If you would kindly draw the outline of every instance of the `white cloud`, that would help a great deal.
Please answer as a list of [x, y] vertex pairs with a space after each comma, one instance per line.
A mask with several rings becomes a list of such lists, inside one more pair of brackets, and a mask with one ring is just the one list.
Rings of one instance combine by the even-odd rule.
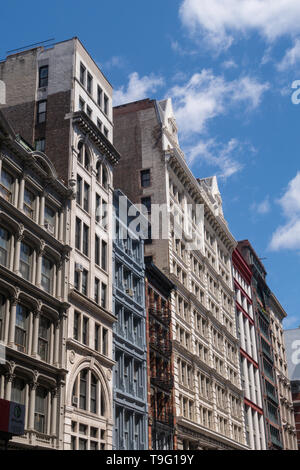
[[270, 43], [285, 35], [294, 36], [300, 32], [300, 4], [299, 0], [193, 0], [184, 0], [181, 5], [179, 14], [182, 21], [186, 28], [196, 37], [199, 35], [203, 38], [212, 46], [218, 49], [228, 48], [237, 36], [245, 35], [250, 32], [257, 32]]
[[186, 150], [187, 158], [190, 165], [194, 164], [196, 161], [201, 163], [204, 162], [209, 165], [219, 169], [218, 176], [225, 179], [233, 175], [242, 169], [243, 165], [237, 159], [242, 150], [243, 146], [237, 139], [232, 139], [226, 144], [220, 144], [215, 141], [215, 139], [210, 139], [208, 140], [202, 140]]
[[277, 69], [280, 71], [284, 71], [296, 65], [296, 63], [300, 61], [300, 39], [296, 39], [292, 48], [286, 51], [285, 55], [282, 60], [278, 65], [277, 63]]
[[119, 105], [139, 100], [147, 97], [148, 93], [155, 93], [158, 88], [162, 86], [164, 82], [163, 78], [153, 75], [139, 77], [139, 74], [137, 72], [133, 72], [129, 77], [127, 88], [123, 86], [114, 92], [114, 105]]
[[232, 81], [226, 81], [223, 76], [215, 76], [211, 70], [203, 69], [201, 73], [194, 74], [185, 84], [174, 86], [167, 94], [172, 97], [177, 121], [181, 132], [185, 135], [202, 132], [204, 131], [207, 121], [212, 119], [219, 115], [225, 114], [234, 105], [244, 103], [247, 108], [255, 108], [260, 104], [263, 94], [269, 87], [269, 83], [260, 83], [254, 78], [246, 76]]
[[109, 69], [114, 68], [122, 68], [125, 66], [126, 62], [127, 61], [123, 58], [119, 56], [112, 56], [108, 61], [103, 64], [103, 68]]
[[276, 230], [272, 237], [270, 244], [270, 249], [276, 251], [281, 249], [300, 250], [300, 172], [298, 172], [295, 178], [291, 180], [285, 193], [281, 199], [278, 202], [282, 208], [283, 212], [287, 219], [287, 223]]
[[252, 204], [251, 209], [261, 215], [264, 215], [270, 212], [271, 208], [270, 200], [268, 195], [262, 202]]
[[227, 69], [236, 68], [238, 67], [234, 60], [232, 59], [230, 59], [225, 61], [221, 64], [223, 68]]

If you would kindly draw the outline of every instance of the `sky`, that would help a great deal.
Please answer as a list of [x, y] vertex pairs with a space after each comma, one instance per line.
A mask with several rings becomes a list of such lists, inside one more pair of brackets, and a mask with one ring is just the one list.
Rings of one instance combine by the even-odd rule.
[[145, 98], [162, 99], [171, 96], [179, 130], [180, 143], [195, 177], [217, 176], [223, 200], [225, 217], [236, 240], [249, 239], [266, 267], [268, 283], [288, 314], [285, 324], [286, 329], [300, 326], [300, 295], [299, 282], [300, 260], [300, 149], [299, 143], [300, 101], [300, 0], [144, 0], [91, 0], [85, 4], [76, 0], [53, 0], [49, 2], [11, 0], [0, 7], [0, 59], [4, 59], [8, 51], [42, 41], [54, 38], [56, 42], [78, 36], [114, 87], [114, 104], [120, 104]]

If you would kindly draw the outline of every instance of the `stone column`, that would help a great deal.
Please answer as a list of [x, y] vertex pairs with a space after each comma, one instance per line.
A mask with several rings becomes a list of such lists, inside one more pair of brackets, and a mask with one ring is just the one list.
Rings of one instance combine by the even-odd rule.
[[15, 335], [16, 315], [16, 311], [18, 300], [15, 296], [11, 301], [10, 304], [11, 305], [10, 314], [9, 332], [8, 339], [8, 346], [14, 348], [15, 348]]
[[259, 420], [260, 431], [262, 444], [262, 450], [266, 450], [266, 439], [265, 434], [264, 419], [263, 415], [260, 415]]
[[254, 426], [256, 437], [256, 448], [257, 450], [261, 450], [260, 437], [260, 432], [258, 418], [258, 414], [256, 411], [254, 414]]
[[59, 241], [64, 242], [64, 209], [62, 208], [60, 213], [59, 216]]
[[[4, 337], [3, 339], [5, 344], [9, 343], [8, 342], [9, 329], [10, 317], [10, 299], [8, 298], [6, 299], [5, 310], [5, 320], [4, 333]], [[0, 160], [1, 162], [1, 158]]]
[[29, 400], [28, 419], [28, 429], [32, 431], [34, 430], [34, 420], [35, 408], [36, 394], [36, 390], [38, 385], [36, 381], [34, 382], [32, 382], [29, 387]]
[[19, 227], [17, 235], [15, 237], [15, 242], [14, 261], [14, 271], [17, 275], [21, 275], [20, 270], [20, 257], [21, 243], [24, 237], [24, 226], [21, 224]]
[[252, 410], [250, 406], [248, 408], [247, 414], [248, 422], [249, 434], [250, 448], [254, 450], [255, 448], [255, 446], [253, 434], [253, 427]]
[[60, 335], [60, 327], [61, 321], [59, 318], [55, 324], [54, 336], [54, 366], [58, 367], [59, 365], [59, 359], [60, 343], [59, 339]]
[[245, 335], [244, 326], [243, 315], [241, 311], [240, 310], [238, 314], [239, 321], [240, 335], [241, 346], [245, 351]]
[[41, 226], [44, 226], [44, 221], [45, 203], [45, 196], [43, 193], [40, 197], [40, 203], [39, 218], [39, 222]]
[[41, 288], [41, 282], [42, 264], [42, 259], [44, 252], [45, 242], [42, 240], [41, 239], [37, 259], [36, 280], [35, 284], [36, 284], [37, 287]]
[[36, 196], [35, 205], [35, 218], [34, 216], [35, 223], [39, 224], [40, 214], [40, 196], [38, 195]]
[[246, 358], [243, 358], [242, 361], [242, 365], [244, 374], [245, 392], [245, 396], [249, 398], [251, 400], [249, 385], [249, 381], [248, 366], [248, 362]]
[[6, 381], [5, 396], [5, 400], [11, 401], [11, 395], [12, 383], [15, 377], [16, 376], [12, 373], [8, 373], [6, 376]]
[[33, 312], [33, 332], [32, 351], [32, 356], [36, 358], [37, 356], [38, 358], [38, 338], [39, 328], [40, 312], [41, 311], [37, 310]]
[[23, 175], [20, 182], [19, 189], [19, 193], [18, 206], [19, 210], [23, 211], [24, 202], [24, 198], [25, 182], [25, 176]]
[[51, 391], [52, 398], [51, 405], [51, 430], [50, 432], [51, 436], [56, 437], [57, 437], [57, 425], [58, 399], [58, 394], [59, 390], [60, 389], [56, 388]]

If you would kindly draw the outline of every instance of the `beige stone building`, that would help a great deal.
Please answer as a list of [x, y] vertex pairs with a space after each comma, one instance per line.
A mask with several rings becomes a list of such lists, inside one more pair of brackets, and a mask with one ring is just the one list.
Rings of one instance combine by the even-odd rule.
[[[68, 292], [68, 280], [70, 245], [70, 199], [73, 192], [64, 186], [57, 177], [56, 171], [50, 160], [42, 152], [32, 151], [24, 141], [15, 135], [0, 111], [0, 338], [2, 355], [0, 359], [0, 398], [25, 405], [25, 434], [21, 437], [15, 437], [9, 444], [9, 448], [63, 449], [64, 410], [67, 367], [65, 349], [67, 336]], [[48, 225], [53, 225], [53, 233], [49, 233]]]
[[[66, 379], [64, 414], [64, 449], [112, 449], [112, 417], [112, 328], [115, 318], [112, 312], [112, 236], [112, 172], [120, 157], [112, 145], [113, 134], [112, 113], [112, 87], [77, 37], [48, 47], [38, 47], [8, 56], [0, 65], [0, 78], [6, 85], [6, 104], [2, 108], [4, 113], [14, 124], [15, 131], [20, 133], [30, 145], [46, 153], [57, 169], [57, 174], [73, 188], [69, 225], [71, 251], [68, 275], [68, 301], [70, 305], [67, 319], [64, 357], [67, 374]], [[55, 235], [53, 224], [49, 223], [46, 228], [51, 236]]]
[[[231, 257], [236, 242], [229, 230], [222, 211], [222, 200], [219, 192], [216, 178], [196, 179], [190, 171], [178, 141], [176, 124], [170, 99], [164, 101], [144, 100], [114, 108], [114, 143], [123, 156], [114, 174], [115, 185], [121, 188], [135, 204], [142, 203], [150, 213], [155, 211], [155, 205], [166, 205], [162, 218], [165, 237], [161, 233], [156, 238], [156, 224], [152, 224], [152, 238], [145, 243], [145, 256], [152, 256], [153, 261], [176, 286], [176, 293], [172, 294], [172, 325], [174, 344], [176, 427], [175, 447], [179, 449], [247, 449], [246, 441], [239, 359], [239, 347], [236, 330]], [[196, 220], [196, 205], [204, 205], [204, 222]], [[189, 250], [189, 241], [192, 231], [198, 247]], [[188, 227], [181, 233], [185, 220]]]
[[287, 315], [285, 311], [274, 294], [271, 294], [270, 301], [270, 306], [271, 334], [274, 360], [280, 405], [280, 413], [282, 430], [283, 446], [285, 450], [298, 450], [294, 411], [291, 388], [291, 384], [288, 375], [287, 362], [282, 322]]

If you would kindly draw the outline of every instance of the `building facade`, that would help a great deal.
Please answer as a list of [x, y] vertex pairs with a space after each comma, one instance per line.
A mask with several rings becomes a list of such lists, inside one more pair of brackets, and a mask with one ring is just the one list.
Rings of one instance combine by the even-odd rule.
[[256, 329], [253, 309], [252, 294], [252, 273], [246, 262], [237, 248], [233, 253], [233, 273], [236, 302], [237, 329], [240, 342], [240, 354], [242, 385], [244, 392], [244, 397], [245, 419], [247, 442], [252, 450], [266, 450], [265, 426], [262, 405], [262, 393], [260, 379], [260, 374], [258, 360], [258, 353], [256, 335]]
[[151, 257], [145, 260], [146, 268], [145, 291], [146, 295], [148, 362], [147, 374], [148, 378], [149, 433], [149, 450], [176, 450], [175, 428], [174, 419], [175, 414], [174, 399], [174, 379], [173, 348], [171, 318], [171, 293], [175, 286], [154, 264]]
[[298, 448], [295, 422], [294, 409], [291, 384], [289, 379], [288, 372], [286, 352], [282, 322], [287, 315], [285, 311], [274, 294], [272, 292], [270, 299], [270, 309], [271, 331], [271, 335], [274, 359], [275, 368], [277, 380], [280, 405], [280, 412], [283, 437], [283, 444], [284, 450], [297, 450]]
[[[171, 301], [172, 333], [174, 340], [174, 375], [177, 445], [179, 449], [247, 449], [244, 427], [243, 396], [240, 378], [239, 347], [236, 331], [235, 308], [231, 258], [236, 243], [228, 228], [222, 212], [222, 202], [215, 177], [197, 180], [188, 168], [184, 155], [179, 146], [176, 123], [172, 109], [171, 100], [160, 101], [144, 100], [114, 108], [114, 142], [122, 154], [121, 164], [115, 171], [115, 182], [135, 204], [142, 203], [149, 215], [161, 205], [163, 225], [153, 224], [145, 248], [145, 256], [152, 256], [153, 262], [177, 286]], [[203, 222], [197, 223], [196, 214], [198, 205], [204, 208]], [[196, 245], [192, 251], [188, 247], [191, 232]], [[188, 221], [188, 229], [182, 233], [184, 219]]]
[[115, 362], [113, 383], [114, 387], [114, 430], [113, 449], [118, 450], [148, 450], [148, 428], [147, 383], [147, 353], [146, 330], [144, 248], [143, 240], [137, 234], [131, 231], [129, 226], [131, 218], [128, 214], [134, 209], [133, 205], [121, 191], [116, 190], [114, 194], [114, 204], [115, 236], [113, 250], [114, 283], [113, 294], [114, 313], [117, 320], [114, 329], [113, 355]]
[[[112, 171], [120, 156], [112, 144], [113, 133], [112, 116], [112, 87], [78, 39], [74, 38], [46, 48], [39, 47], [9, 56], [0, 65], [0, 78], [6, 83], [7, 99], [6, 105], [2, 107], [3, 113], [14, 122], [15, 131], [21, 133], [29, 144], [46, 153], [57, 169], [58, 176], [69, 183], [73, 190], [69, 222], [70, 244], [73, 249], [70, 258], [68, 278], [68, 300], [71, 306], [68, 313], [66, 345], [66, 391], [64, 441], [64, 449], [111, 449], [113, 429], [112, 376], [113, 363], [112, 350], [112, 328], [115, 320], [112, 307], [112, 241], [109, 235], [112, 231], [112, 204], [113, 200]], [[54, 217], [51, 212], [47, 229], [50, 234], [54, 233]]]
[[261, 381], [263, 400], [263, 405], [266, 433], [266, 444], [268, 450], [283, 450], [282, 430], [280, 412], [278, 387], [274, 360], [274, 356], [271, 333], [270, 302], [271, 292], [266, 282], [266, 271], [261, 261], [248, 240], [239, 242], [238, 247], [240, 252], [251, 269], [252, 275], [253, 308], [256, 326], [258, 354], [259, 358], [259, 368], [261, 375]]
[[[0, 398], [25, 405], [25, 434], [10, 441], [9, 448], [22, 449], [33, 447], [37, 449], [63, 449], [64, 414], [66, 379], [66, 362], [65, 347], [67, 336], [67, 318], [69, 309], [68, 296], [68, 275], [70, 255], [70, 207], [72, 191], [64, 186], [57, 176], [56, 170], [47, 156], [38, 151], [33, 151], [20, 137], [16, 137], [0, 110], [0, 303], [0, 339], [5, 356], [0, 358]], [[53, 226], [53, 233], [49, 233], [48, 226], [51, 222]]]

